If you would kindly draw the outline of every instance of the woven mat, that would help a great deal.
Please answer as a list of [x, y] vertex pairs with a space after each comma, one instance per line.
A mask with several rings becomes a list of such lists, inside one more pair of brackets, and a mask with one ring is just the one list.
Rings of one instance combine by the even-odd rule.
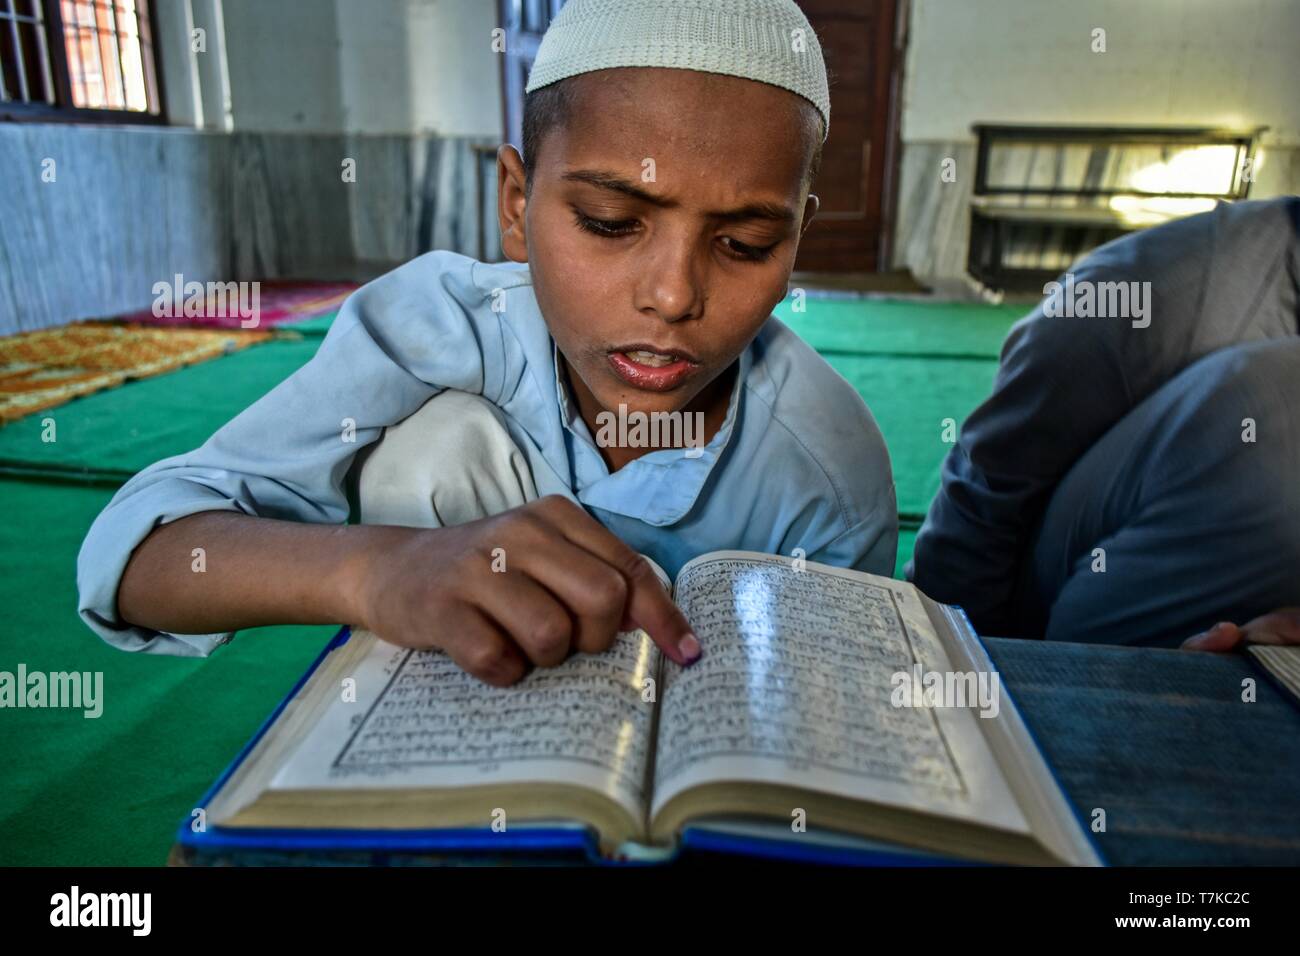
[[271, 332], [156, 328], [130, 324], [86, 322], [20, 334], [0, 339], [0, 422], [10, 422], [22, 416], [63, 404], [76, 397], [121, 384], [128, 379], [145, 378], [235, 351], [273, 337]]

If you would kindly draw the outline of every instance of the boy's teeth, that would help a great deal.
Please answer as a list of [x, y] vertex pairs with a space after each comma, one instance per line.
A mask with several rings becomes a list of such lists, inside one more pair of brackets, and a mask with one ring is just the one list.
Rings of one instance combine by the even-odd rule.
[[638, 364], [653, 367], [662, 367], [672, 363], [674, 360], [672, 356], [658, 354], [651, 352], [638, 350], [625, 353], [629, 359]]

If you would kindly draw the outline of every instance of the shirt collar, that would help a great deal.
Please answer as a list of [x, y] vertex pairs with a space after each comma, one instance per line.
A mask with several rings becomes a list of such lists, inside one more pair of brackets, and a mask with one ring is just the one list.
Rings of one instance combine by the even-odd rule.
[[590, 431], [571, 398], [562, 373], [562, 357], [552, 342], [557, 401], [571, 451], [570, 457], [574, 492], [583, 504], [661, 527], [681, 520], [693, 507], [710, 475], [730, 442], [739, 416], [741, 399], [752, 363], [751, 345], [741, 352], [724, 422], [703, 449], [662, 448], [652, 451], [610, 474]]

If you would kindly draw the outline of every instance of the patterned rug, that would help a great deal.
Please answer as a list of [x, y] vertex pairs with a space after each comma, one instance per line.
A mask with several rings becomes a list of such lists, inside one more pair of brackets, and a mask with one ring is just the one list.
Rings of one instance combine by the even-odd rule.
[[147, 378], [183, 366], [214, 358], [272, 338], [273, 332], [158, 328], [112, 322], [84, 322], [0, 338], [0, 423], [6, 423], [32, 413], [61, 405], [73, 398], [118, 385], [129, 379]]
[[[335, 282], [267, 280], [257, 283], [258, 294], [257, 325], [247, 328], [261, 328], [307, 320], [338, 310], [346, 298], [360, 286], [354, 282]], [[182, 326], [231, 329], [245, 329], [243, 322], [248, 320], [239, 314], [240, 300], [233, 296], [228, 301], [224, 295], [207, 296], [201, 304], [196, 300], [187, 306], [183, 294], [180, 309], [172, 299], [165, 302], [174, 314], [155, 317], [153, 307], [119, 317], [122, 321], [168, 327]], [[250, 305], [252, 293], [247, 287], [243, 292], [243, 304]]]

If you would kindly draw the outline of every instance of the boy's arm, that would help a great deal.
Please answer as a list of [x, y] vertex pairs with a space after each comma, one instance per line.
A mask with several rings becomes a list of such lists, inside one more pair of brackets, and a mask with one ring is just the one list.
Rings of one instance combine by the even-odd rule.
[[[400, 646], [443, 649], [464, 669], [492, 684], [513, 684], [532, 666], [555, 666], [574, 652], [602, 652], [624, 626], [643, 626], [670, 657], [684, 665], [699, 655], [686, 623], [645, 561], [569, 500], [551, 496], [491, 518], [443, 530], [381, 526], [319, 526], [225, 513], [199, 513], [156, 529], [135, 551], [122, 578], [117, 604], [124, 619], [159, 630], [195, 633], [236, 629], [272, 623], [354, 623]], [[509, 571], [495, 572], [493, 554], [500, 547], [509, 557]], [[205, 570], [196, 574], [191, 556], [196, 546], [205, 549]]]
[[[134, 551], [122, 576], [117, 596], [118, 612], [124, 620], [155, 631], [188, 634], [217, 633], [270, 624], [335, 624], [357, 621], [354, 581], [366, 548], [382, 547], [382, 539], [396, 529], [375, 526], [319, 525], [254, 517], [232, 512], [200, 512], [156, 528]], [[202, 562], [196, 561], [194, 549], [202, 549]]]
[[[481, 358], [477, 382], [468, 363], [464, 369], [430, 367], [427, 378], [412, 373], [405, 358], [420, 335], [439, 341], [452, 353], [477, 351], [471, 337], [469, 350], [459, 348], [468, 336], [463, 308], [444, 293], [444, 302], [428, 295], [418, 312], [400, 293], [409, 283], [394, 280], [396, 273], [358, 291], [348, 299], [316, 355], [308, 363], [220, 429], [200, 449], [158, 462], [135, 476], [120, 489], [90, 528], [78, 559], [79, 610], [84, 621], [109, 644], [136, 652], [204, 656], [229, 639], [239, 621], [198, 630], [154, 629], [120, 614], [117, 602], [120, 581], [134, 552], [154, 533], [196, 513], [217, 511], [315, 524], [340, 524], [348, 518], [348, 504], [341, 484], [358, 450], [378, 438], [385, 426], [404, 419], [440, 390], [428, 381], [445, 381], [448, 387], [481, 388]], [[198, 582], [215, 572], [204, 542], [194, 541], [186, 552], [185, 572]], [[273, 583], [292, 574], [290, 561], [267, 575]], [[132, 604], [136, 615], [151, 601], [147, 594]], [[157, 604], [172, 607], [176, 594]], [[189, 592], [200, 600], [204, 587]]]
[[[882, 494], [880, 503], [861, 521], [811, 550], [805, 547], [807, 561], [847, 568], [885, 577], [894, 577], [898, 540], [898, 520], [893, 485], [888, 484], [888, 494]], [[781, 549], [783, 554], [793, 554], [793, 545], [788, 544]], [[833, 525], [824, 533], [829, 535], [833, 530]]]
[[783, 454], [809, 456], [809, 444], [819, 450], [799, 470], [799, 488], [782, 487], [783, 511], [794, 519], [782, 529], [776, 553], [789, 556], [801, 553], [809, 561], [889, 577], [894, 576], [899, 528], [897, 499], [888, 449], [870, 411], [847, 383], [840, 383], [847, 400], [833, 403], [832, 414], [805, 413], [804, 418], [818, 427], [805, 429], [798, 444]]
[[[343, 481], [357, 452], [446, 386], [500, 401], [503, 381], [532, 383], [490, 348], [502, 340], [498, 321], [471, 282], [469, 259], [431, 254], [371, 284], [350, 297], [314, 358], [193, 452], [154, 464], [124, 485], [91, 527], [78, 560], [81, 617], [107, 642], [130, 651], [204, 656], [239, 628], [268, 623], [353, 623], [405, 646], [435, 646], [431, 626], [436, 621], [439, 645], [472, 672], [504, 680], [518, 675], [524, 665], [555, 662], [570, 650], [605, 647], [624, 620], [642, 625], [675, 660], [696, 656], [684, 621], [635, 554], [574, 504], [546, 499], [486, 521], [451, 529], [335, 527], [349, 516]], [[490, 556], [493, 547], [508, 548], [511, 574], [492, 574]], [[487, 561], [468, 560], [485, 545]]]

